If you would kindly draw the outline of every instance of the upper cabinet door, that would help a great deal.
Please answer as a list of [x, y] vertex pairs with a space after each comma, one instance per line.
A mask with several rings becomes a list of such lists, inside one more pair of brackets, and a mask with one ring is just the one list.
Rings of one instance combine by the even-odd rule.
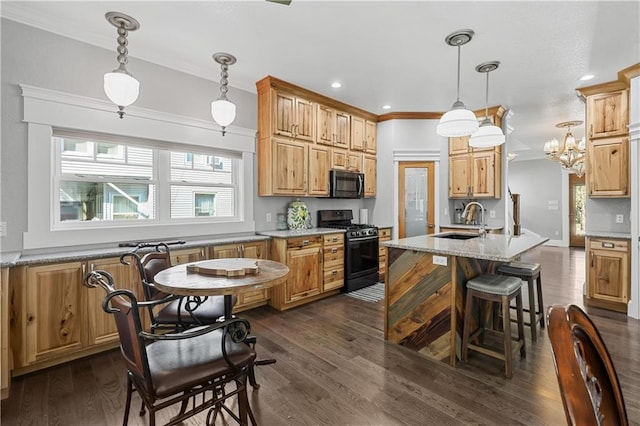
[[627, 197], [630, 195], [629, 188], [629, 137], [615, 137], [613, 138], [589, 140], [587, 150], [587, 162], [588, 192], [590, 197]]
[[335, 129], [335, 111], [331, 108], [318, 104], [317, 109], [317, 142], [321, 144], [333, 145]]
[[342, 112], [336, 112], [335, 137], [334, 145], [337, 147], [348, 148], [350, 143], [351, 131], [350, 127], [351, 121], [350, 115]]
[[274, 129], [274, 134], [309, 141], [314, 141], [315, 133], [315, 112], [313, 103], [309, 101], [284, 93], [276, 92], [275, 100]]
[[356, 116], [352, 116], [351, 121], [351, 132], [350, 149], [354, 150], [363, 151], [365, 148], [365, 120], [361, 118]]
[[365, 120], [365, 151], [372, 154], [377, 154], [377, 125], [374, 121]]
[[469, 152], [469, 148], [468, 144], [469, 136], [462, 136], [458, 137], [449, 137], [449, 154], [464, 154]]
[[614, 92], [606, 93], [589, 96], [587, 98], [588, 129], [589, 139], [601, 138], [620, 135], [624, 135], [628, 133], [628, 90], [621, 90]]

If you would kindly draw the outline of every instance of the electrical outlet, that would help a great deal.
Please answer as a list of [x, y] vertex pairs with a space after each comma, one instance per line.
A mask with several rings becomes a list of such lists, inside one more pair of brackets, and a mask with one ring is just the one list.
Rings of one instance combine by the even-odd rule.
[[619, 224], [623, 223], [624, 221], [624, 216], [621, 214], [617, 214], [615, 218], [615, 222]]
[[271, 213], [267, 213], [266, 216], [266, 222], [268, 222], [268, 223], [272, 221], [272, 217]]
[[433, 258], [433, 264], [437, 265], [446, 266], [447, 266], [447, 257], [445, 256], [440, 256], [434, 255]]
[[489, 213], [489, 217], [491, 218], [495, 218], [496, 215], [495, 210], [490, 210]]
[[447, 216], [448, 216], [448, 209], [446, 206], [444, 209], [444, 215]]
[[3, 222], [0, 222], [0, 236], [3, 237], [7, 236], [7, 225], [5, 221], [1, 221]]

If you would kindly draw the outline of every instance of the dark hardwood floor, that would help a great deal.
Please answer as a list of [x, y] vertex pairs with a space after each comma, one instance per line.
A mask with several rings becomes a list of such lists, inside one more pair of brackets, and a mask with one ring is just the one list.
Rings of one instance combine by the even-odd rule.
[[[250, 320], [258, 341], [257, 348], [260, 358], [277, 358], [277, 364], [257, 367], [257, 376], [262, 388], [249, 391], [252, 407], [261, 425], [411, 425], [496, 424], [561, 425], [565, 422], [546, 331], [541, 331], [536, 345], [527, 338], [527, 359], [515, 361], [513, 380], [504, 379], [502, 363], [479, 354], [472, 354], [468, 363], [459, 363], [456, 368], [424, 358], [420, 354], [383, 341], [383, 302], [369, 303], [342, 294], [283, 313], [264, 307], [241, 314]], [[115, 350], [13, 379], [10, 398], [1, 402], [1, 425], [121, 425], [125, 392], [125, 370], [119, 351]], [[640, 321], [606, 311], [590, 309], [589, 313], [601, 332], [610, 351], [621, 381], [630, 421], [640, 425]], [[540, 262], [542, 266], [545, 305], [574, 303], [584, 306], [582, 292], [585, 275], [583, 250], [541, 247], [528, 254], [523, 260]], [[139, 399], [136, 395], [129, 425], [146, 425], [147, 417], [138, 417]], [[190, 425], [204, 424], [203, 415], [184, 423]], [[159, 422], [166, 421], [176, 410], [159, 414]]]

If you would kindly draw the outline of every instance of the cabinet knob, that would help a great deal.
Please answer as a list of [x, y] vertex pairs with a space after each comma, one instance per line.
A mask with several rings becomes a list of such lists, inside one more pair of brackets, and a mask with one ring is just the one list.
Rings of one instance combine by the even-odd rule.
[[338, 248], [337, 250], [337, 248], [332, 248], [331, 251], [333, 253], [337, 253]]

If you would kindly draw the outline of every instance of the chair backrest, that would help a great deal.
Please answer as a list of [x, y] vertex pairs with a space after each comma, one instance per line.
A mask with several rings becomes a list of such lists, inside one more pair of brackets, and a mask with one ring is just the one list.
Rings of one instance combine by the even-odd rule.
[[[167, 243], [160, 243], [154, 246], [155, 251], [145, 254], [141, 258], [137, 251], [140, 247], [131, 252], [121, 256], [121, 262], [127, 264], [126, 257], [132, 257], [139, 274], [144, 292], [145, 300], [150, 301], [160, 299], [169, 295], [157, 289], [154, 284], [155, 275], [159, 272], [172, 266], [170, 252]], [[148, 247], [147, 244], [142, 247]]]
[[575, 305], [551, 306], [548, 311], [548, 330], [555, 367], [567, 421], [570, 425], [628, 425], [627, 415], [619, 381], [609, 353], [594, 323], [581, 308]]
[[121, 346], [121, 350], [129, 371], [147, 384], [151, 388], [149, 369], [145, 348], [145, 342], [139, 335], [143, 331], [140, 318], [138, 302], [135, 296], [130, 290], [116, 289], [111, 275], [104, 271], [91, 271], [85, 278], [84, 284], [90, 287], [102, 287], [107, 293], [102, 303], [103, 311], [114, 315]]

